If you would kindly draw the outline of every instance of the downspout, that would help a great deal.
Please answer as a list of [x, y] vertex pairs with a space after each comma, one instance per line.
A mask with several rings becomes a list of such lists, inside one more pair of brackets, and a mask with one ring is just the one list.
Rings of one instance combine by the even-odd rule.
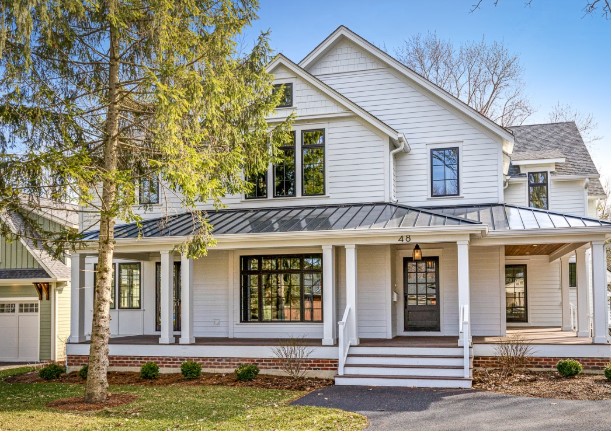
[[390, 176], [390, 197], [392, 202], [396, 203], [398, 200], [395, 193], [394, 182], [394, 159], [395, 155], [401, 151], [409, 151], [409, 147], [407, 147], [407, 143], [403, 135], [399, 135], [397, 140], [397, 144], [393, 144], [397, 147], [390, 152], [390, 157], [389, 162], [390, 166], [389, 170]]

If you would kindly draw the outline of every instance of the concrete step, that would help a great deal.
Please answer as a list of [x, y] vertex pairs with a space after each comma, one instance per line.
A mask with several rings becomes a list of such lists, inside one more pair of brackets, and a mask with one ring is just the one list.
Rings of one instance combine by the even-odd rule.
[[400, 376], [378, 375], [345, 375], [339, 376], [335, 376], [335, 384], [341, 386], [373, 386], [406, 387], [448, 388], [471, 388], [472, 384], [472, 379], [434, 376]]
[[463, 366], [463, 356], [449, 355], [442, 355], [438, 356], [432, 355], [388, 355], [370, 354], [356, 355], [348, 354], [345, 365], [364, 364], [373, 364], [389, 366], [393, 365], [414, 366]]
[[349, 355], [392, 355], [390, 356], [404, 355], [423, 356], [421, 355], [434, 356], [463, 356], [463, 347], [395, 347], [355, 346], [349, 347]]
[[419, 366], [399, 365], [395, 366], [375, 364], [352, 364], [350, 365], [345, 365], [344, 371], [346, 375], [371, 376], [412, 376], [435, 377], [463, 377], [464, 371], [463, 367], [449, 366], [434, 366], [428, 365]]

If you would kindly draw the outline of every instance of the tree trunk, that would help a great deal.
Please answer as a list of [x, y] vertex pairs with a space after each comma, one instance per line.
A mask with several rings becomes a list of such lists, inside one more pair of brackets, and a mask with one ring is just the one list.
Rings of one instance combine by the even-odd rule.
[[[96, 288], [94, 294], [94, 303], [88, 374], [86, 386], [85, 400], [89, 402], [102, 402], [106, 400], [108, 395], [108, 383], [107, 378], [108, 362], [108, 347], [110, 332], [110, 310], [114, 245], [114, 228], [116, 215], [115, 204], [117, 192], [117, 184], [115, 178], [117, 168], [118, 154], [119, 108], [119, 45], [117, 28], [111, 22], [109, 34], [110, 55], [109, 68], [109, 89], [104, 152], [104, 165], [106, 176], [103, 182], [103, 187], [100, 220], [100, 230], [98, 252], [98, 262], [96, 280]], [[109, 5], [109, 14], [113, 15], [115, 6], [114, 1], [110, 0]]]

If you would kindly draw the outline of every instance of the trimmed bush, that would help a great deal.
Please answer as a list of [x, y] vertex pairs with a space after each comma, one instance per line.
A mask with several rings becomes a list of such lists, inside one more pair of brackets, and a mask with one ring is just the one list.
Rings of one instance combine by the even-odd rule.
[[259, 368], [254, 364], [241, 364], [235, 369], [235, 373], [238, 380], [243, 381], [251, 381], [255, 379], [259, 373]]
[[84, 365], [83, 365], [79, 371], [79, 377], [84, 380], [88, 379], [87, 378], [88, 372], [88, 364]]
[[58, 379], [65, 371], [64, 367], [57, 364], [49, 364], [41, 369], [39, 372], [40, 377], [45, 380], [51, 380]]
[[583, 369], [582, 365], [577, 361], [573, 359], [566, 359], [558, 362], [556, 366], [557, 370], [561, 376], [566, 377], [572, 377], [577, 375], [581, 373]]
[[181, 364], [181, 372], [184, 378], [189, 379], [194, 379], [200, 377], [202, 368], [198, 362], [192, 361], [186, 361]]
[[159, 377], [159, 367], [157, 363], [153, 362], [147, 362], [141, 366], [140, 373], [140, 377], [143, 379], [155, 379]]
[[611, 369], [610, 365], [609, 365], [604, 368], [604, 375], [609, 382], [611, 379]]

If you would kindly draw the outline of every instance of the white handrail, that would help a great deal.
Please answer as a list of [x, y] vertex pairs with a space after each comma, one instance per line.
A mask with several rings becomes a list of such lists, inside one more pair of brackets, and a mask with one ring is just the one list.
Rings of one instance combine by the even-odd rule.
[[351, 337], [349, 334], [351, 326], [347, 329], [347, 325], [349, 318], [351, 310], [350, 305], [347, 305], [341, 321], [338, 322], [338, 344], [339, 349], [338, 366], [338, 374], [343, 376], [344, 372], [344, 367], [350, 346]]
[[572, 330], [576, 331], [577, 329], [577, 306], [572, 303], [570, 303], [570, 322]]
[[464, 378], [471, 378], [470, 369], [470, 350], [471, 342], [470, 333], [469, 310], [469, 305], [463, 305], [461, 309], [460, 334], [462, 337], [462, 341], [464, 352]]

